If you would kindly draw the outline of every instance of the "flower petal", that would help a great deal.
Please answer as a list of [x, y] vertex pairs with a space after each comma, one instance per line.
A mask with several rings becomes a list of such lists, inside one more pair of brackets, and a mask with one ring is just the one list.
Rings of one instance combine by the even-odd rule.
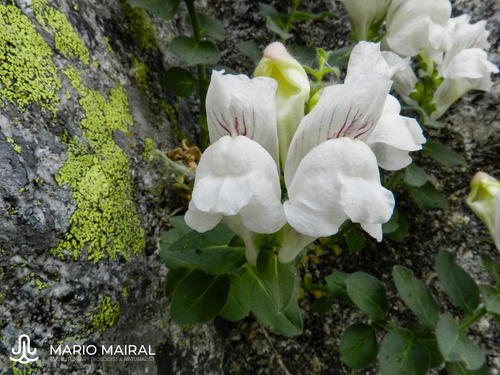
[[197, 209], [193, 201], [190, 201], [188, 210], [185, 215], [185, 221], [187, 225], [197, 231], [202, 233], [212, 229], [219, 223], [222, 217], [220, 213], [215, 214], [201, 211]]
[[401, 116], [399, 114], [401, 108], [398, 100], [392, 96], [388, 94], [385, 104], [382, 115], [374, 130], [365, 142], [372, 150], [376, 156], [378, 165], [387, 170], [398, 170], [405, 167], [410, 164], [412, 160], [408, 152], [422, 149], [422, 144], [426, 141], [422, 133], [422, 130], [418, 123], [415, 119]]
[[375, 156], [367, 145], [362, 142], [345, 138], [330, 140], [322, 143], [309, 152], [300, 164], [293, 180], [288, 188], [289, 200], [284, 204], [285, 212], [289, 224], [299, 232], [308, 236], [328, 236], [338, 232], [340, 225], [349, 218], [354, 222], [370, 224], [379, 224], [388, 221], [392, 214], [394, 205], [394, 199], [392, 193], [381, 186], [378, 169]]
[[233, 138], [240, 135], [248, 137], [261, 145], [273, 158], [278, 165], [278, 143], [276, 123], [276, 110], [275, 97], [277, 85], [275, 80], [265, 77], [251, 79], [244, 75], [223, 75], [223, 71], [213, 71], [210, 85], [207, 94], [206, 104], [208, 125], [211, 143], [215, 143], [218, 139], [226, 135], [231, 135]]
[[343, 137], [348, 137], [352, 139], [364, 140], [368, 138], [375, 125], [381, 116], [383, 107], [391, 85], [391, 81], [377, 74], [362, 74], [355, 76], [348, 84], [325, 87], [323, 93], [315, 107], [302, 121], [293, 138], [288, 155], [285, 170], [285, 179], [287, 186], [290, 184], [302, 158], [316, 146], [327, 140]]
[[249, 230], [259, 233], [272, 233], [280, 229], [286, 222], [280, 200], [281, 193], [277, 165], [267, 151], [257, 143], [244, 136], [238, 136], [234, 139], [229, 136], [224, 136], [207, 148], [201, 159], [196, 172], [196, 178], [192, 196], [192, 201], [198, 210], [207, 213], [229, 216], [240, 214], [242, 221]]

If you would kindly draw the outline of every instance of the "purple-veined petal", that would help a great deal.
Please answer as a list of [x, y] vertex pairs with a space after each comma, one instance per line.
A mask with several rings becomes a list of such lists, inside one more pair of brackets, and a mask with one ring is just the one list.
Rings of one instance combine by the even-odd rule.
[[234, 138], [225, 135], [207, 149], [202, 156], [196, 172], [196, 178], [192, 196], [192, 201], [198, 210], [207, 213], [231, 216], [239, 214], [243, 223], [249, 230], [259, 233], [273, 233], [277, 231], [284, 225], [286, 221], [280, 199], [281, 193], [277, 166], [270, 154], [256, 142], [244, 136], [238, 136]]
[[388, 94], [385, 104], [382, 115], [374, 130], [365, 142], [372, 150], [376, 156], [378, 165], [387, 170], [398, 170], [405, 167], [410, 164], [412, 160], [408, 152], [422, 149], [422, 144], [426, 141], [422, 133], [422, 130], [418, 123], [415, 119], [398, 115], [401, 108], [398, 100], [392, 96]]
[[249, 78], [245, 75], [223, 75], [222, 71], [213, 71], [210, 85], [207, 94], [206, 104], [209, 133], [211, 142], [215, 143], [218, 139], [226, 135], [230, 135], [234, 138], [238, 136], [244, 136], [253, 140], [261, 145], [273, 158], [277, 164], [279, 160], [278, 149], [278, 142], [276, 120], [276, 108], [275, 97], [277, 86], [276, 80], [265, 77]]
[[288, 189], [289, 199], [284, 205], [286, 217], [290, 225], [303, 235], [320, 237], [335, 234], [344, 221], [350, 218], [354, 222], [368, 224], [370, 234], [374, 233], [372, 225], [384, 223], [389, 220], [392, 215], [394, 204], [394, 198], [391, 192], [381, 186], [377, 164], [375, 156], [367, 145], [362, 142], [345, 138], [330, 140], [322, 143], [309, 152], [300, 164]]
[[318, 102], [311, 112], [305, 116], [295, 134], [289, 149], [285, 170], [285, 179], [287, 186], [290, 184], [302, 158], [316, 146], [325, 141], [337, 138], [346, 137], [363, 141], [369, 138], [370, 134], [381, 116], [383, 107], [391, 85], [391, 81], [377, 74], [362, 74], [355, 76], [348, 84], [325, 87], [323, 93]]

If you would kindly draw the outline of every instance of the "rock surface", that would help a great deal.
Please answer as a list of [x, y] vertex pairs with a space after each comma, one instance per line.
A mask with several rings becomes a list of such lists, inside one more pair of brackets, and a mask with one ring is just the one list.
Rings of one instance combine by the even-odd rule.
[[[179, 100], [159, 86], [165, 69], [181, 62], [165, 50], [174, 35], [189, 34], [184, 7], [174, 20], [166, 22], [117, 1], [17, 0], [13, 3], [0, 1], [0, 51], [10, 58], [0, 61], [0, 71], [13, 75], [21, 84], [13, 89], [0, 82], [0, 205], [0, 374], [18, 374], [24, 367], [8, 360], [19, 336], [26, 333], [41, 359], [23, 370], [31, 374], [156, 374], [161, 375], [282, 374], [276, 354], [292, 375], [352, 373], [339, 359], [338, 343], [342, 330], [354, 321], [365, 319], [358, 311], [337, 303], [327, 315], [310, 312], [314, 297], [308, 293], [301, 301], [305, 332], [296, 338], [269, 333], [274, 349], [252, 317], [234, 324], [221, 319], [195, 327], [178, 327], [169, 320], [169, 298], [164, 287], [167, 270], [159, 258], [156, 243], [165, 227], [161, 219], [181, 205], [161, 162], [150, 163], [145, 153], [150, 138], [159, 150], [168, 151], [180, 145], [177, 135], [180, 130], [195, 142], [197, 110], [195, 99]], [[317, 283], [334, 268], [345, 272], [366, 271], [378, 277], [388, 285], [392, 304], [391, 314], [403, 323], [414, 319], [396, 295], [391, 275], [393, 264], [405, 265], [427, 283], [448, 309], [460, 317], [440, 288], [433, 267], [439, 249], [445, 248], [454, 253], [458, 263], [484, 284], [492, 281], [480, 266], [480, 251], [500, 259], [493, 245], [473, 240], [487, 235], [485, 228], [464, 203], [473, 173], [481, 170], [500, 178], [500, 124], [497, 113], [500, 103], [500, 75], [496, 75], [491, 93], [472, 92], [455, 104], [443, 121], [446, 127], [426, 133], [466, 157], [468, 167], [445, 168], [421, 154], [414, 154], [415, 161], [426, 169], [435, 185], [448, 197], [449, 205], [445, 209], [420, 211], [402, 190], [396, 190], [397, 204], [409, 220], [411, 236], [401, 241], [385, 241], [378, 244], [366, 238], [367, 246], [355, 255], [345, 249], [339, 257], [326, 250], [319, 265], [310, 260], [305, 269]], [[255, 65], [236, 50], [237, 43], [252, 39], [262, 47], [278, 38], [266, 29], [255, 2], [243, 1], [208, 0], [197, 3], [201, 10], [221, 20], [226, 29], [226, 39], [218, 44], [222, 54], [221, 64], [250, 75]], [[312, 12], [331, 11], [335, 16], [322, 21], [297, 23], [291, 43], [333, 49], [348, 44], [349, 24], [340, 2], [310, 0], [301, 2], [301, 8]], [[60, 345], [130, 345], [149, 347], [156, 354], [151, 362], [106, 362], [84, 356], [75, 361], [50, 361], [50, 348]], [[486, 18], [490, 35], [490, 60], [500, 66], [500, 4], [494, 0], [454, 0], [454, 15], [471, 14], [473, 23]], [[483, 319], [467, 332], [485, 351], [492, 375], [500, 373], [500, 329], [493, 320]], [[274, 2], [277, 9], [286, 13], [289, 2]], [[378, 373], [374, 365], [363, 373]]]

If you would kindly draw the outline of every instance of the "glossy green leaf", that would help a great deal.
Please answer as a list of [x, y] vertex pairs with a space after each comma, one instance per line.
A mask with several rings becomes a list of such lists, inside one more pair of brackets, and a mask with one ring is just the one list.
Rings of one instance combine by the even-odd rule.
[[412, 335], [414, 335], [414, 339], [425, 347], [428, 352], [430, 360], [430, 368], [436, 368], [441, 366], [444, 361], [444, 359], [440, 352], [435, 334], [431, 331], [427, 330], [423, 332], [416, 332]]
[[442, 208], [446, 207], [448, 203], [446, 199], [434, 186], [430, 181], [419, 187], [408, 186], [409, 191], [412, 198], [421, 209], [425, 209]]
[[424, 325], [431, 327], [438, 321], [439, 315], [439, 311], [437, 303], [431, 294], [427, 286], [420, 280], [413, 276], [413, 272], [406, 268], [401, 266], [395, 266], [392, 274], [399, 294], [404, 302]]
[[449, 149], [445, 146], [436, 141], [427, 138], [427, 142], [423, 146], [422, 152], [437, 161], [444, 166], [448, 167], [461, 166], [466, 166], [467, 164], [466, 160], [460, 155], [453, 151]]
[[467, 370], [477, 370], [484, 364], [485, 358], [483, 353], [480, 348], [469, 339], [464, 333], [459, 330], [454, 318], [449, 312], [441, 315], [436, 328], [436, 335], [440, 351], [447, 362], [465, 362]]
[[278, 306], [272, 294], [267, 288], [260, 278], [256, 267], [248, 264], [247, 269], [243, 277], [243, 286], [245, 290], [247, 300], [250, 308], [260, 322], [267, 326], [273, 331], [288, 335], [298, 335], [302, 333], [303, 326], [301, 314], [296, 299], [292, 298], [289, 304], [284, 311], [279, 312]]
[[356, 252], [360, 250], [364, 247], [365, 243], [364, 237], [362, 233], [357, 230], [352, 230], [347, 233], [345, 237], [348, 247], [351, 252]]
[[209, 15], [201, 13], [197, 13], [200, 24], [200, 32], [202, 37], [212, 38], [219, 41], [224, 41], [225, 32], [224, 27], [221, 22], [217, 19]]
[[242, 277], [237, 274], [229, 274], [230, 280], [230, 287], [229, 296], [225, 305], [223, 309], [219, 315], [228, 320], [233, 321], [238, 321], [246, 317], [249, 313], [249, 308], [248, 303], [242, 281]]
[[215, 44], [209, 41], [202, 41], [198, 42], [192, 38], [184, 36], [176, 36], [170, 43], [168, 50], [170, 52], [184, 60], [191, 65], [203, 64], [206, 65], [213, 65], [217, 63], [220, 57], [220, 54]]
[[465, 363], [461, 362], [446, 362], [446, 370], [447, 368], [449, 374], [452, 375], [490, 375], [490, 371], [488, 369], [486, 365], [484, 365], [480, 368], [477, 370], [468, 370]]
[[406, 238], [409, 234], [409, 226], [407, 221], [404, 215], [400, 213], [398, 209], [394, 209], [393, 215], [390, 220], [386, 223], [382, 225], [382, 228], [384, 237], [393, 240], [400, 240]]
[[351, 368], [355, 370], [360, 370], [367, 366], [377, 358], [378, 352], [378, 344], [375, 329], [371, 326], [361, 323], [355, 323], [344, 330], [340, 340], [340, 359]]
[[188, 263], [171, 256], [168, 251], [169, 247], [182, 236], [187, 233], [194, 231], [184, 222], [184, 216], [174, 216], [176, 217], [170, 218], [169, 223], [174, 227], [165, 233], [160, 241], [160, 250], [159, 254], [161, 259], [169, 268], [188, 266], [190, 265]]
[[276, 304], [278, 313], [279, 312], [283, 311], [288, 305], [293, 296], [295, 281], [295, 266], [292, 262], [284, 264], [278, 261], [278, 256], [274, 251], [266, 250], [261, 250], [258, 255], [257, 262], [257, 268], [260, 279], [271, 295]]
[[339, 271], [335, 271], [330, 275], [325, 278], [325, 282], [326, 280], [329, 289], [329, 293], [331, 294], [333, 298], [346, 303], [353, 304], [347, 292], [347, 289], [345, 281], [349, 276], [349, 275]]
[[379, 364], [381, 375], [425, 375], [430, 368], [430, 358], [427, 350], [422, 344], [415, 340], [413, 336], [410, 332], [401, 329], [397, 329], [390, 332], [384, 339], [381, 345], [379, 356]]
[[259, 13], [267, 19], [272, 19], [275, 24], [279, 27], [282, 28], [286, 25], [288, 18], [288, 16], [284, 14], [279, 12], [272, 6], [267, 4], [261, 3], [259, 5]]
[[211, 275], [195, 268], [189, 275], [187, 275], [177, 287], [171, 301], [170, 310], [171, 317], [174, 322], [181, 325], [190, 324], [203, 323], [207, 322], [216, 316], [222, 310], [226, 303], [229, 294], [230, 286], [229, 276], [227, 274], [219, 275]]
[[417, 166], [417, 165], [413, 163], [409, 165], [404, 169], [404, 181], [408, 184], [415, 187], [420, 187], [424, 185], [428, 180], [428, 176], [423, 168]]
[[495, 277], [497, 281], [500, 281], [500, 263], [496, 262], [494, 262], [492, 258], [488, 255], [484, 253], [481, 254], [481, 259], [484, 267]]
[[166, 287], [168, 292], [170, 293], [174, 293], [177, 287], [188, 274], [194, 270], [194, 268], [188, 267], [176, 267], [168, 270]]
[[247, 56], [256, 64], [258, 64], [262, 58], [263, 57], [263, 53], [261, 49], [257, 43], [250, 41], [246, 41], [237, 45], [237, 49], [243, 54]]
[[332, 308], [333, 304], [333, 299], [331, 295], [325, 295], [314, 301], [314, 302], [311, 306], [311, 310], [315, 312], [321, 313], [325, 313], [329, 311]]
[[345, 281], [348, 294], [353, 303], [359, 308], [373, 321], [384, 321], [389, 308], [389, 301], [387, 295], [385, 286], [375, 277], [366, 273], [361, 272], [357, 272], [350, 275]]
[[132, 6], [148, 10], [148, 11], [157, 16], [165, 20], [169, 20], [175, 17], [178, 11], [181, 1], [182, 0], [127, 0]]
[[354, 45], [350, 46], [343, 47], [337, 50], [329, 52], [328, 57], [327, 63], [331, 66], [335, 66], [341, 68], [343, 68], [347, 66], [351, 52], [354, 47]]
[[494, 288], [490, 286], [486, 285], [480, 285], [479, 287], [485, 303], [487, 311], [494, 314], [500, 314], [500, 293]]
[[316, 49], [311, 47], [307, 48], [297, 45], [291, 45], [286, 48], [292, 56], [302, 65], [306, 67], [317, 69], [318, 68], [317, 59], [317, 54]]
[[437, 258], [436, 265], [436, 269], [438, 277], [445, 291], [450, 297], [454, 303], [468, 313], [472, 313], [476, 309], [480, 302], [479, 288], [470, 275], [455, 263], [452, 254], [443, 249], [440, 252]]
[[281, 39], [285, 40], [289, 39], [293, 37], [293, 34], [290, 33], [283, 30], [281, 26], [273, 19], [271, 18], [267, 18], [266, 21], [266, 27], [270, 30], [277, 34]]
[[164, 74], [162, 81], [162, 86], [164, 87], [174, 94], [180, 97], [184, 97], [189, 96], [194, 93], [196, 88], [197, 82], [190, 72], [183, 68], [179, 67], [172, 67], [167, 70]]

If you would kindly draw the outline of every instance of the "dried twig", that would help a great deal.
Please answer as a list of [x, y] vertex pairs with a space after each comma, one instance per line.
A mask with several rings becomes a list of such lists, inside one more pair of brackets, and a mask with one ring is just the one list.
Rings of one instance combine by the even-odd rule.
[[265, 337], [273, 351], [276, 357], [276, 359], [284, 374], [287, 375], [291, 375], [291, 374], [283, 363], [282, 358], [273, 344], [272, 341], [263, 325], [259, 322], [260, 327]]

